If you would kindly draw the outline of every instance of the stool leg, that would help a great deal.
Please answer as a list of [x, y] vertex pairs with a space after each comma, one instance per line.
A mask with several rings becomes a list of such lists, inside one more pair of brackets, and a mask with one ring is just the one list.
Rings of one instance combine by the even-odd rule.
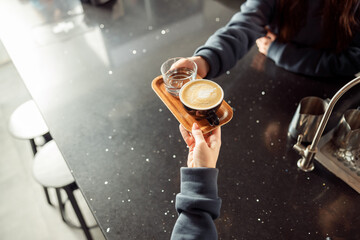
[[58, 200], [59, 208], [62, 219], [66, 224], [65, 213], [65, 207], [63, 202], [62, 201], [60, 190], [59, 188], [54, 188], [56, 189], [56, 193]]
[[87, 226], [82, 214], [75, 198], [73, 194], [73, 190], [68, 186], [67, 186], [63, 188], [66, 192], [70, 201], [77, 216], [80, 223], [81, 227], [83, 230], [88, 240], [92, 240], [93, 239], [91, 235], [88, 227]]
[[37, 148], [35, 142], [35, 140], [34, 139], [30, 139], [30, 142], [32, 150], [34, 155], [37, 153]]
[[47, 132], [44, 136], [43, 134], [43, 137], [45, 141], [46, 144], [48, 142], [54, 139], [52, 137], [49, 131], [48, 134]]
[[51, 202], [49, 194], [48, 189], [47, 187], [43, 187], [47, 201], [49, 205], [53, 206], [53, 204]]

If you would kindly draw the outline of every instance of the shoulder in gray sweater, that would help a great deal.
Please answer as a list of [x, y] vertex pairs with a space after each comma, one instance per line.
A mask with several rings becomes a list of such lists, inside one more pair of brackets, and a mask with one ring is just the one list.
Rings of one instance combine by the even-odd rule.
[[[308, 13], [303, 15], [306, 17], [306, 24], [290, 43], [281, 43], [275, 40], [271, 45], [268, 51], [268, 57], [274, 61], [279, 66], [289, 71], [311, 76], [319, 76], [323, 77], [332, 76], [353, 76], [360, 71], [360, 33], [357, 32], [351, 44], [342, 52], [338, 54], [321, 49], [311, 47], [320, 41], [322, 32], [321, 23], [321, 18], [316, 14], [322, 6], [323, 0], [308, 0]], [[274, 18], [276, 10], [276, 0], [247, 0], [241, 7], [240, 11], [234, 15], [227, 25], [217, 31], [209, 38], [205, 44], [196, 50], [194, 55], [201, 56], [206, 59], [210, 66], [210, 70], [206, 78], [213, 78], [218, 76], [225, 72], [234, 66], [238, 60], [244, 56], [255, 43], [255, 40], [266, 35], [265, 26], [269, 26], [271, 30], [276, 34], [278, 30]]]

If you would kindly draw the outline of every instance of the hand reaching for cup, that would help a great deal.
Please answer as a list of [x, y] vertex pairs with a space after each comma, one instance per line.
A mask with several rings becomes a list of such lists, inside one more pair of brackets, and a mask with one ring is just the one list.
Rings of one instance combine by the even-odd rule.
[[198, 125], [195, 122], [192, 127], [192, 131], [191, 135], [181, 124], [179, 127], [182, 136], [185, 142], [189, 146], [189, 151], [187, 163], [187, 166], [191, 168], [198, 167], [216, 168], [216, 165], [221, 145], [221, 131], [220, 127], [216, 128], [212, 133], [204, 136]]
[[184, 58], [178, 61], [174, 64], [173, 64], [171, 68], [182, 68], [180, 67], [190, 68], [188, 67], [192, 65], [191, 61], [189, 61], [189, 59], [195, 62], [197, 66], [197, 74], [202, 78], [204, 78], [207, 74], [209, 71], [209, 65], [204, 58], [203, 58], [199, 56], [193, 56], [195, 57]]
[[267, 56], [268, 51], [271, 44], [271, 43], [275, 41], [277, 36], [269, 30], [266, 31], [268, 31], [266, 35], [267, 36], [262, 37], [257, 39], [256, 42], [259, 52]]

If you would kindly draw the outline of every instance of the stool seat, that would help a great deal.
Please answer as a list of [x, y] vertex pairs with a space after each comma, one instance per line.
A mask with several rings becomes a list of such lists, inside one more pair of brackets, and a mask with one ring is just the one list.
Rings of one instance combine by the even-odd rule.
[[[38, 108], [33, 100], [30, 100], [17, 107], [10, 117], [8, 125], [9, 132], [16, 138], [30, 141], [31, 148], [34, 156], [37, 152], [38, 147], [53, 139], [46, 124]], [[48, 191], [48, 189], [44, 186], [43, 186], [46, 198], [48, 203], [52, 205]], [[39, 140], [41, 139], [43, 140], [39, 145], [39, 141], [35, 141], [35, 139]]]
[[36, 180], [42, 185], [46, 187], [50, 187], [59, 188], [69, 185], [75, 181], [61, 153], [54, 140], [52, 140], [45, 144], [36, 154], [34, 158], [33, 170], [33, 174]]
[[9, 122], [9, 130], [12, 135], [17, 138], [22, 139], [33, 139], [37, 137], [41, 136], [49, 132], [49, 130], [38, 108], [33, 100], [30, 100], [17, 107], [10, 117]]
[[33, 173], [34, 177], [39, 183], [45, 187], [50, 187], [55, 188], [59, 204], [59, 208], [61, 216], [63, 220], [67, 224], [72, 227], [78, 227], [69, 221], [66, 216], [65, 209], [65, 204], [62, 199], [61, 190], [65, 191], [77, 217], [79, 221], [80, 225], [79, 227], [83, 230], [85, 235], [88, 240], [92, 240], [93, 239], [89, 230], [92, 227], [88, 227], [82, 214], [79, 207], [73, 192], [78, 189], [78, 187], [57, 145], [53, 139], [41, 147], [34, 156]]

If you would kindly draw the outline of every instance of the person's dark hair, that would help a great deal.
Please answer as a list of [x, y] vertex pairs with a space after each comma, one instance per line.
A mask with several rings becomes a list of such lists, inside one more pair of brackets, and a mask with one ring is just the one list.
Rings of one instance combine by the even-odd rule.
[[[357, 30], [359, 30], [360, 24], [360, 13], [359, 0], [324, 0], [324, 6], [322, 12], [324, 34], [322, 41], [319, 46], [314, 46], [314, 47], [330, 49], [336, 52], [340, 52], [349, 45]], [[278, 0], [277, 3], [278, 4], [277, 11], [278, 9], [277, 20], [280, 28], [278, 38], [280, 42], [289, 42], [296, 34], [305, 23], [307, 8], [307, 1], [303, 0]]]

